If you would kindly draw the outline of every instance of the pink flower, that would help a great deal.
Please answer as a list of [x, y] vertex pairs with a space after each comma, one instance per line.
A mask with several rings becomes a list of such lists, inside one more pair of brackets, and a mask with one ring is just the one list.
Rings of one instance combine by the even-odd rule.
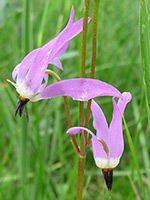
[[[82, 31], [83, 23], [83, 18], [73, 23], [74, 12], [74, 8], [72, 7], [70, 18], [67, 25], [61, 33], [55, 38], [46, 44], [42, 47], [34, 50], [27, 55], [22, 61], [22, 62], [15, 67], [12, 73], [12, 76], [15, 82], [9, 81], [16, 89], [19, 94], [19, 100], [16, 108], [15, 115], [19, 112], [20, 118], [22, 115], [24, 107], [26, 111], [27, 120], [28, 119], [28, 115], [26, 107], [26, 103], [30, 100], [31, 101], [37, 101], [41, 99], [47, 99], [58, 96], [71, 96], [75, 100], [82, 101], [86, 101], [97, 96], [103, 96], [107, 95], [110, 96], [121, 97], [120, 93], [117, 89], [112, 86], [108, 84], [98, 80], [88, 79], [70, 79], [58, 82], [47, 86], [48, 78], [48, 74], [45, 74], [45, 72], [49, 63], [55, 65], [62, 70], [63, 70], [62, 66], [58, 58], [61, 55], [65, 52], [69, 44], [70, 40]], [[91, 21], [89, 17], [88, 22]], [[46, 82], [42, 83], [44, 79]]]
[[[83, 19], [81, 19], [73, 23], [74, 12], [74, 8], [72, 7], [70, 18], [67, 25], [64, 29], [57, 37], [50, 41], [42, 47], [34, 50], [29, 53], [22, 61], [22, 62], [15, 67], [12, 73], [12, 76], [16, 84], [12, 84], [16, 87], [17, 92], [21, 95], [21, 97], [29, 99], [32, 101], [32, 98], [36, 99], [36, 95], [40, 93], [44, 89], [46, 85], [48, 80], [48, 76], [45, 72], [49, 63], [55, 65], [62, 70], [63, 70], [61, 63], [58, 58], [61, 55], [65, 52], [69, 44], [70, 40], [80, 33], [82, 30], [83, 23]], [[45, 79], [45, 83], [43, 85], [42, 83], [43, 79]], [[90, 17], [89, 20], [90, 22]]]
[[[45, 88], [47, 84], [48, 80], [48, 74], [45, 74], [48, 64], [52, 64], [57, 66], [59, 69], [63, 70], [62, 65], [58, 58], [61, 55], [65, 52], [69, 44], [70, 40], [80, 33], [82, 31], [83, 25], [83, 19], [81, 19], [75, 22], [73, 22], [74, 14], [74, 9], [73, 5], [72, 8], [69, 20], [67, 25], [64, 29], [57, 37], [50, 41], [42, 47], [34, 50], [29, 53], [22, 61], [22, 62], [15, 67], [12, 73], [13, 80], [16, 82], [14, 84], [13, 82], [8, 80], [16, 89], [20, 96], [20, 99], [16, 109], [16, 115], [19, 109], [21, 117], [23, 109], [24, 108], [26, 103], [30, 100], [32, 101], [32, 100], [36, 101], [36, 96], [42, 92]], [[88, 22], [91, 21], [89, 17]], [[43, 83], [42, 84], [44, 78], [45, 82]]]
[[123, 152], [124, 148], [123, 134], [122, 127], [122, 117], [127, 103], [131, 101], [131, 94], [128, 92], [124, 92], [122, 95], [123, 98], [118, 100], [118, 103], [115, 102], [114, 97], [112, 98], [113, 108], [113, 113], [112, 120], [109, 127], [108, 127], [106, 119], [103, 112], [96, 102], [92, 99], [91, 109], [93, 117], [93, 124], [94, 128], [96, 131], [96, 135], [88, 129], [83, 127], [75, 127], [71, 128], [66, 132], [72, 135], [83, 132], [84, 130], [91, 134], [92, 137], [91, 142], [92, 140], [93, 153], [96, 165], [103, 170], [103, 172], [107, 186], [109, 190], [111, 189], [112, 179], [112, 169], [116, 167], [119, 164], [120, 158]]

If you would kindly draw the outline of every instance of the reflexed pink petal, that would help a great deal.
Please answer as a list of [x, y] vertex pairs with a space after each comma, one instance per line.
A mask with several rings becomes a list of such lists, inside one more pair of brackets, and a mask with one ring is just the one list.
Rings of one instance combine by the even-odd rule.
[[123, 116], [124, 110], [126, 106], [126, 104], [130, 102], [132, 98], [131, 94], [128, 92], [124, 92], [123, 94], [122, 92], [123, 99], [119, 99], [118, 104], [118, 106], [122, 116]]
[[[32, 66], [34, 62], [34, 60], [40, 50], [41, 49], [36, 49], [32, 51], [22, 60], [22, 63], [21, 61], [20, 66], [18, 70], [17, 80], [17, 84], [19, 84], [23, 81], [29, 70]], [[35, 75], [35, 72], [34, 73]]]
[[39, 89], [42, 83], [43, 78], [45, 73], [45, 71], [48, 65], [48, 62], [49, 54], [42, 50], [44, 49], [40, 48], [36, 56], [36, 58], [35, 58], [31, 68], [26, 76], [26, 80], [25, 82], [26, 86], [30, 88], [34, 93], [38, 93], [37, 92]]
[[69, 128], [67, 131], [68, 134], [73, 135], [80, 133], [83, 133], [81, 132], [85, 131], [91, 134], [91, 135], [97, 137], [93, 134], [95, 133], [92, 133], [89, 129], [82, 127], [71, 127], [73, 128]]
[[20, 62], [14, 69], [12, 73], [12, 77], [15, 82], [16, 82], [16, 80], [18, 73], [20, 65]]
[[74, 17], [74, 6], [72, 6], [72, 7], [69, 20], [67, 25], [66, 28], [66, 29], [73, 23]]
[[67, 41], [62, 47], [60, 50], [59, 48], [59, 50], [55, 55], [56, 58], [62, 55], [66, 50], [67, 49], [70, 42], [71, 41]]
[[108, 134], [109, 132], [107, 122], [103, 112], [97, 103], [93, 100], [92, 99], [91, 107], [93, 118], [93, 126], [96, 131], [97, 129], [97, 134], [95, 135], [99, 138], [100, 138], [105, 141], [105, 142], [108, 146]]
[[121, 156], [124, 148], [123, 134], [122, 127], [122, 118], [124, 110], [128, 102], [130, 102], [132, 97], [131, 98], [131, 94], [129, 92], [125, 92], [122, 94], [123, 98], [124, 99], [119, 99], [118, 103], [115, 102], [114, 98], [112, 99], [113, 103], [113, 108], [114, 106], [113, 113], [112, 122], [111, 122], [109, 130], [109, 136], [110, 134], [109, 141], [109, 146], [111, 150], [110, 153], [110, 157], [111, 157], [115, 158]]
[[71, 96], [74, 100], [81, 101], [88, 101], [88, 100], [98, 96], [114, 96], [120, 98], [122, 97], [121, 93], [115, 88], [112, 86], [104, 82], [97, 80], [93, 79], [80, 78], [76, 79], [70, 79], [62, 81], [52, 84], [47, 87], [38, 95], [34, 98], [35, 99], [31, 101], [36, 101], [42, 99], [46, 99], [58, 96]]
[[56, 66], [63, 71], [63, 68], [61, 63], [58, 58], [56, 58], [52, 60], [48, 63]]
[[82, 127], [74, 127], [67, 130], [67, 132], [68, 134], [73, 135], [83, 132], [84, 130], [92, 135], [92, 142], [93, 152], [94, 158], [107, 158], [107, 155], [103, 148], [102, 144], [98, 141], [96, 136], [95, 136], [93, 132], [92, 133], [89, 129]]
[[114, 98], [112, 99], [113, 105], [113, 115], [111, 123], [109, 129], [109, 141], [110, 157], [112, 158], [116, 158], [121, 156], [124, 148], [123, 134], [122, 127], [122, 118], [119, 108], [114, 99]]
[[[64, 30], [63, 34], [61, 34], [57, 40], [57, 41], [54, 45], [52, 51], [51, 50], [49, 59], [53, 59], [57, 53], [66, 43], [67, 42], [69, 41], [81, 32], [83, 28], [83, 19], [81, 19], [77, 21], [70, 26], [65, 30]], [[90, 21], [90, 17], [88, 21], [88, 22]]]
[[63, 34], [66, 29], [67, 29], [72, 25], [74, 17], [74, 8], [72, 5], [72, 7], [69, 20], [68, 23], [61, 33], [59, 33], [57, 37], [56, 37], [52, 40], [50, 41], [42, 47], [45, 51], [50, 51], [55, 43], [56, 43], [57, 39]]

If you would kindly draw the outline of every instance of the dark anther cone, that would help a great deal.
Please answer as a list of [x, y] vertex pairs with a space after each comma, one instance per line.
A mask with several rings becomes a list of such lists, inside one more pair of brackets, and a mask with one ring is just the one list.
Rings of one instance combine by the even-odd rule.
[[26, 107], [26, 103], [30, 100], [28, 99], [26, 99], [19, 96], [19, 101], [18, 101], [15, 113], [15, 118], [17, 114], [19, 112], [20, 117], [21, 117], [24, 109], [25, 107], [25, 114], [28, 122], [29, 119], [28, 114]]
[[112, 187], [113, 177], [113, 169], [102, 169], [103, 174], [105, 181], [106, 184], [109, 191], [109, 193]]

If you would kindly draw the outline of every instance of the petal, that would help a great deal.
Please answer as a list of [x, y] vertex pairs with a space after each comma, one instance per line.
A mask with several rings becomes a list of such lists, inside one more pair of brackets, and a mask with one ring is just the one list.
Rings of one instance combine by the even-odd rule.
[[99, 158], [99, 159], [104, 158], [102, 159], [107, 158], [107, 156], [103, 148], [102, 144], [98, 141], [96, 136], [95, 136], [93, 132], [92, 133], [89, 129], [82, 127], [74, 127], [69, 129], [68, 128], [67, 133], [69, 133], [71, 135], [77, 134], [83, 132], [84, 130], [92, 135], [92, 144], [94, 159]]
[[96, 137], [93, 132], [92, 133], [89, 129], [82, 127], [71, 127], [73, 128], [69, 128], [66, 133], [71, 134], [69, 135], [74, 135], [79, 133], [83, 133], [81, 132], [85, 131], [91, 134], [93, 136], [91, 137]]
[[33, 101], [37, 101], [41, 99], [46, 99], [58, 96], [71, 96], [74, 100], [81, 101], [88, 101], [88, 100], [98, 96], [114, 96], [120, 98], [122, 97], [120, 92], [117, 89], [110, 85], [104, 82], [97, 80], [93, 79], [80, 78], [76, 79], [70, 79], [62, 81], [52, 84], [47, 87], [39, 94], [33, 99], [31, 100]]
[[22, 63], [21, 61], [20, 66], [18, 70], [17, 83], [18, 85], [23, 81], [27, 74], [29, 70], [32, 66], [34, 62], [34, 60], [40, 50], [41, 49], [36, 49], [32, 51], [22, 60]]
[[67, 47], [69, 40], [71, 39], [81, 32], [82, 30], [83, 19], [81, 19], [76, 22], [72, 24], [73, 18], [73, 14], [74, 12], [72, 7], [71, 18], [69, 21], [69, 24], [55, 39], [46, 45], [42, 47], [36, 56], [34, 60], [34, 62], [29, 72], [26, 77], [27, 79], [25, 83], [28, 87], [30, 87], [33, 92], [35, 93], [38, 91], [43, 79], [44, 74], [48, 64], [49, 63], [59, 54], [60, 56], [60, 53], [64, 53], [64, 51]]
[[35, 58], [33, 64], [32, 62], [32, 66], [29, 71], [27, 75], [26, 74], [26, 78], [24, 84], [29, 88], [30, 88], [31, 91], [36, 94], [40, 87], [41, 86], [45, 71], [48, 65], [48, 61], [49, 53], [46, 53], [41, 47], [37, 54]]
[[45, 82], [41, 85], [39, 91], [37, 92], [41, 92], [46, 86], [48, 81], [48, 74], [44, 74], [44, 78]]
[[74, 15], [74, 6], [72, 6], [72, 7], [69, 20], [67, 25], [66, 28], [67, 28], [73, 23]]
[[68, 47], [70, 41], [68, 41], [62, 46], [63, 47], [59, 49], [59, 50], [55, 55], [55, 57], [59, 57], [60, 56], [65, 52]]
[[93, 127], [97, 130], [97, 134], [96, 134], [98, 138], [100, 138], [105, 141], [105, 142], [108, 146], [108, 135], [109, 131], [108, 126], [106, 120], [106, 119], [103, 112], [96, 102], [93, 100], [92, 99], [91, 108], [91, 109], [93, 117]]
[[[83, 28], [83, 19], [81, 19], [77, 21], [70, 26], [66, 29], [64, 31], [58, 38], [55, 44], [54, 45], [49, 57], [50, 60], [54, 58], [59, 51], [66, 43], [67, 42], [69, 41], [81, 32]], [[89, 23], [90, 19], [90, 17], [88, 21]]]
[[61, 63], [58, 58], [56, 58], [52, 60], [48, 63], [56, 66], [63, 71], [63, 68]]
[[123, 94], [122, 92], [123, 99], [119, 99], [118, 104], [119, 109], [121, 113], [121, 116], [123, 116], [124, 110], [126, 106], [126, 104], [130, 102], [132, 98], [131, 94], [128, 92], [124, 92]]
[[113, 115], [111, 123], [109, 129], [109, 141], [110, 157], [113, 158], [120, 157], [122, 154], [124, 147], [123, 135], [122, 126], [122, 118], [119, 108], [114, 99], [114, 98], [112, 99], [113, 105]]
[[16, 82], [16, 80], [18, 73], [20, 65], [20, 62], [14, 69], [12, 73], [12, 77], [15, 82]]
[[113, 115], [109, 130], [109, 136], [110, 134], [109, 141], [110, 157], [114, 158], [119, 157], [122, 155], [124, 147], [123, 135], [122, 124], [122, 118], [124, 110], [127, 104], [131, 99], [131, 94], [126, 92], [122, 94], [123, 98], [124, 99], [119, 99], [118, 103], [117, 105], [113, 97], [113, 100], [112, 98], [113, 106]]
[[69, 20], [67, 26], [64, 28], [62, 32], [58, 34], [58, 36], [54, 38], [54, 39], [50, 41], [41, 48], [43, 48], [47, 51], [50, 51], [55, 43], [56, 43], [57, 39], [64, 33], [64, 31], [72, 25], [74, 17], [74, 8], [72, 5], [72, 7]]

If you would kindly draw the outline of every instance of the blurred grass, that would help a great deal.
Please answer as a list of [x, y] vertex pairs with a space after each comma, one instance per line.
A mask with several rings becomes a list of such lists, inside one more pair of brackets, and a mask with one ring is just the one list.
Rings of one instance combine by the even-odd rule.
[[[107, 82], [118, 88], [121, 92], [126, 91], [130, 91], [133, 97], [132, 102], [126, 107], [125, 116], [130, 131], [137, 157], [146, 193], [147, 200], [150, 192], [149, 185], [150, 170], [148, 153], [150, 152], [149, 128], [148, 124], [145, 98], [143, 94], [143, 86], [142, 68], [140, 57], [139, 22], [139, 1], [134, 0], [130, 1], [121, 1], [101, 0], [99, 10], [98, 39], [95, 77]], [[29, 114], [27, 149], [27, 166], [26, 181], [24, 187], [27, 195], [27, 199], [57, 199], [74, 200], [76, 190], [77, 164], [78, 161], [70, 142], [70, 138], [65, 133], [68, 127], [64, 109], [63, 98], [59, 97], [51, 100], [44, 100], [34, 103], [29, 102], [27, 106]], [[16, 0], [12, 1], [8, 0], [0, 0], [0, 7], [0, 90], [0, 161], [0, 200], [21, 200], [22, 188], [19, 177], [20, 161], [20, 148], [19, 143], [22, 132], [22, 124], [23, 119], [18, 116], [15, 120], [14, 113], [18, 96], [14, 88], [7, 83], [6, 78], [11, 79], [11, 74], [14, 66], [20, 62], [24, 56], [24, 52], [22, 44], [23, 26], [22, 20], [23, 10], [23, 5], [22, 1]], [[71, 8], [72, 2], [68, 0], [64, 1], [59, 0], [53, 1], [48, 1], [32, 0], [31, 17], [31, 21], [33, 28], [33, 48], [37, 48], [39, 44], [43, 45], [57, 35], [65, 26], [68, 20]], [[118, 200], [123, 199], [136, 199], [135, 191], [133, 185], [136, 189], [140, 198], [143, 198], [139, 180], [137, 175], [127, 139], [125, 135], [125, 150], [120, 164], [114, 171], [114, 181], [111, 193], [112, 199]], [[87, 154], [85, 177], [84, 199], [89, 200], [108, 199], [109, 195], [105, 186], [101, 171], [95, 165], [91, 151], [88, 147]], [[65, 54], [61, 56], [61, 60], [64, 67], [64, 71], [57, 71], [62, 79], [80, 77], [80, 60], [81, 34], [71, 41], [68, 49]], [[90, 77], [91, 49], [91, 36], [92, 22], [88, 27], [87, 46], [86, 73], [86, 77]], [[101, 106], [110, 123], [112, 110], [111, 98], [96, 98], [96, 100]], [[78, 126], [78, 103], [69, 98], [69, 102], [71, 110], [72, 123]], [[74, 1], [75, 13], [75, 21], [83, 16], [83, 1]], [[92, 2], [91, 0], [89, 16], [92, 17]], [[56, 72], [56, 67], [48, 66], [52, 69]], [[89, 125], [92, 130], [92, 120], [92, 118]], [[42, 31], [42, 38], [40, 38], [40, 31]], [[132, 182], [128, 179], [129, 175], [132, 179]], [[50, 82], [55, 81], [50, 77]]]

